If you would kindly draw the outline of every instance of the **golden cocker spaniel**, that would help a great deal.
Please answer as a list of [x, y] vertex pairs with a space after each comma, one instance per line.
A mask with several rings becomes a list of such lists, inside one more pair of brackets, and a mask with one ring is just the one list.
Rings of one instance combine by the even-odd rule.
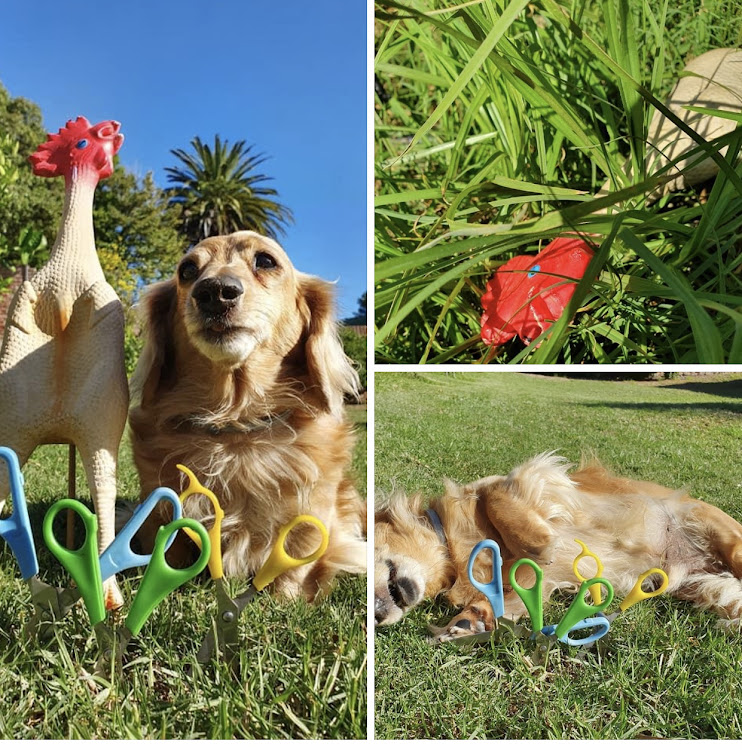
[[[467, 566], [472, 547], [485, 538], [496, 540], [502, 552], [504, 582], [508, 581], [510, 566], [521, 557], [532, 558], [543, 570], [543, 598], [545, 603], [556, 590], [576, 591], [579, 585], [571, 566], [580, 549], [574, 539], [581, 538], [606, 566], [603, 574], [613, 585], [617, 595], [625, 596], [643, 572], [661, 567], [669, 577], [667, 593], [713, 611], [736, 627], [742, 622], [742, 525], [718, 508], [658, 484], [616, 476], [595, 461], [569, 474], [567, 460], [546, 452], [522, 464], [505, 476], [490, 476], [460, 487], [448, 481], [445, 495], [430, 504], [435, 520], [425, 513], [421, 496], [396, 496], [377, 511], [375, 527], [375, 617], [377, 625], [393, 624], [426, 598], [443, 594], [459, 612], [435, 637], [441, 642], [494, 629], [495, 621], [490, 603], [468, 580]], [[522, 600], [508, 584], [504, 585], [505, 617], [517, 619], [526, 613]], [[474, 569], [476, 579], [489, 582], [492, 576], [486, 554], [478, 556]], [[521, 585], [532, 587], [536, 577], [526, 568]]]
[[[151, 286], [143, 300], [146, 343], [132, 381], [133, 403], [130, 419], [134, 458], [140, 477], [143, 498], [159, 485], [179, 490], [186, 480], [175, 464], [185, 464], [218, 498], [226, 514], [222, 526], [222, 550], [226, 575], [252, 576], [267, 558], [280, 527], [299, 514], [311, 513], [323, 521], [329, 532], [329, 547], [322, 559], [278, 577], [275, 588], [284, 595], [314, 598], [341, 570], [359, 574], [366, 571], [365, 505], [347, 475], [354, 439], [344, 412], [344, 395], [358, 393], [358, 377], [343, 349], [337, 331], [332, 284], [297, 271], [278, 243], [257, 233], [245, 231], [204, 240], [184, 255], [173, 278]], [[289, 536], [288, 552], [303, 557], [318, 546], [318, 530], [303, 524]], [[183, 513], [210, 525], [213, 519], [212, 506], [200, 495], [187, 500]], [[179, 539], [170, 551], [185, 562], [193, 550], [184, 549], [188, 541]]]

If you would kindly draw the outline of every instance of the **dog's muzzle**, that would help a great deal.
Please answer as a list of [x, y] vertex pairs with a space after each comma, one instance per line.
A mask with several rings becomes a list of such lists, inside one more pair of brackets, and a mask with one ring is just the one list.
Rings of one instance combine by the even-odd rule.
[[235, 306], [245, 291], [241, 281], [237, 278], [227, 274], [203, 279], [193, 287], [192, 296], [200, 312], [206, 316], [213, 316], [222, 314]]
[[399, 576], [396, 565], [390, 560], [385, 560], [389, 573], [386, 586], [375, 591], [375, 623], [379, 625], [398, 621], [408, 609], [415, 605], [421, 599], [421, 590], [415, 581], [405, 576]]

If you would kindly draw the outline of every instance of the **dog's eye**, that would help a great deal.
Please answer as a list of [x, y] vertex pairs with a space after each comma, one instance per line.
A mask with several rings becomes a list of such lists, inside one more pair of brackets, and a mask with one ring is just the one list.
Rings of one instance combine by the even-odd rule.
[[195, 262], [191, 261], [187, 261], [182, 263], [178, 271], [178, 276], [181, 281], [186, 282], [192, 281], [199, 275], [199, 269]]
[[254, 264], [256, 269], [275, 269], [277, 266], [275, 259], [270, 255], [264, 252], [260, 252], [255, 254]]

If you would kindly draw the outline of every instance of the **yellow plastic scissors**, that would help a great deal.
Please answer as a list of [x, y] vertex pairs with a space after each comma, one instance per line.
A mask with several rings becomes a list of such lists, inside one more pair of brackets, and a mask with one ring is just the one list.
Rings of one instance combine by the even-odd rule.
[[[641, 574], [632, 589], [619, 606], [619, 611], [604, 616], [611, 622], [620, 614], [632, 606], [644, 600], [658, 596], [666, 590], [669, 584], [668, 576], [664, 570], [657, 568], [652, 568]], [[574, 561], [573, 566], [574, 573], [579, 580], [583, 582], [587, 579], [578, 571], [578, 562], [584, 558], [591, 558], [595, 561], [597, 568], [596, 576], [601, 576], [603, 572], [603, 565], [599, 557], [588, 548], [580, 539], [574, 539], [583, 548]], [[660, 587], [648, 592], [643, 589], [643, 585], [646, 579], [654, 575], [659, 576], [662, 580]], [[590, 586], [590, 592], [596, 606], [602, 604], [600, 585]]]
[[[573, 562], [573, 571], [576, 577], [582, 582], [588, 581], [580, 572], [578, 568], [579, 562], [585, 558], [590, 558], [594, 560], [596, 564], [596, 571], [592, 578], [598, 578], [602, 577], [604, 567], [599, 557], [594, 553], [579, 539], [575, 539], [582, 549]], [[601, 584], [592, 584], [589, 588], [594, 605], [602, 605]]]
[[[300, 515], [280, 528], [277, 540], [268, 558], [255, 576], [251, 585], [241, 594], [234, 598], [230, 597], [223, 575], [221, 544], [221, 524], [224, 514], [214, 493], [204, 487], [186, 466], [177, 465], [189, 478], [189, 485], [180, 497], [181, 501], [194, 494], [202, 494], [210, 501], [214, 509], [215, 521], [208, 533], [211, 544], [211, 551], [208, 564], [209, 570], [215, 585], [218, 610], [215, 626], [210, 629], [197, 654], [198, 663], [206, 663], [211, 660], [218, 646], [228, 662], [233, 663], [238, 655], [239, 635], [239, 620], [241, 613], [254, 596], [286, 571], [315, 561], [324, 554], [329, 543], [329, 535], [322, 521], [311, 515]], [[321, 537], [319, 546], [309, 555], [303, 558], [293, 558], [285, 551], [285, 542], [290, 532], [301, 523], [311, 524], [319, 530]], [[200, 538], [189, 534], [195, 543], [200, 546]]]
[[[608, 615], [604, 615], [609, 622], [613, 621], [622, 613], [632, 606], [644, 600], [655, 597], [663, 593], [667, 588], [669, 584], [668, 574], [663, 570], [658, 568], [653, 568], [640, 575], [631, 591], [623, 600], [619, 606], [619, 610]], [[662, 580], [660, 587], [648, 592], [643, 589], [644, 580], [653, 575], [658, 575]]]

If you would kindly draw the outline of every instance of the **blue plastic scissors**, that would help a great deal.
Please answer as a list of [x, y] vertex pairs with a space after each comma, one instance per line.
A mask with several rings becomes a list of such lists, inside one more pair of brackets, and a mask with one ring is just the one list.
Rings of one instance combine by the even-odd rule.
[[[210, 549], [210, 540], [204, 527], [193, 519], [182, 518], [177, 508], [180, 504], [174, 492], [163, 487], [158, 496], [155, 492], [140, 506], [122, 531], [101, 555], [97, 555], [97, 518], [90, 510], [76, 500], [68, 499], [58, 501], [47, 512], [43, 525], [43, 535], [48, 547], [75, 581], [85, 604], [102, 654], [97, 666], [98, 672], [106, 668], [114, 651], [120, 665], [121, 656], [132, 637], [136, 635], [154, 609], [168, 594], [203, 570], [207, 566]], [[123, 628], [119, 631], [107, 626], [102, 584], [106, 578], [128, 569], [143, 566], [147, 567]], [[158, 530], [152, 555], [136, 554], [131, 548], [131, 539], [161, 498], [170, 500], [171, 494], [175, 499], [174, 512], [178, 513], [178, 518]], [[180, 528], [187, 528], [198, 536], [203, 546], [200, 556], [194, 564], [184, 569], [175, 569], [166, 564], [165, 555]], [[68, 550], [57, 541], [53, 529], [54, 518], [65, 509], [73, 510], [82, 520], [87, 534], [80, 549]]]
[[29, 581], [38, 575], [39, 570], [34, 540], [31, 528], [23, 486], [24, 482], [16, 452], [6, 447], [0, 447], [0, 457], [6, 464], [9, 476], [9, 481], [13, 506], [12, 514], [7, 518], [0, 520], [0, 535], [8, 543], [18, 563], [23, 579]]
[[[472, 550], [468, 563], [468, 577], [472, 585], [486, 596], [492, 608], [496, 620], [504, 616], [504, 594], [502, 578], [502, 559], [499, 546], [496, 542], [490, 539], [485, 539], [477, 544]], [[487, 549], [492, 552], [492, 579], [488, 582], [480, 582], [474, 576], [473, 569], [476, 559], [481, 552]]]
[[[13, 509], [10, 517], [0, 520], [0, 537], [4, 538], [16, 558], [23, 578], [29, 584], [34, 611], [25, 628], [27, 634], [38, 632], [41, 637], [49, 637], [48, 624], [62, 619], [83, 595], [81, 588], [57, 587], [45, 583], [38, 576], [39, 570], [36, 548], [29, 518], [24, 488], [24, 481], [17, 456], [12, 449], [0, 446], [0, 458], [7, 464]], [[121, 571], [148, 564], [150, 556], [135, 554], [131, 548], [131, 540], [158, 503], [163, 500], [173, 505], [173, 515], [176, 520], [182, 517], [182, 507], [174, 491], [163, 487], [155, 490], [136, 510], [124, 528], [98, 559], [104, 580]], [[85, 542], [95, 548], [97, 532]], [[171, 535], [167, 542], [166, 550], [172, 543], [175, 535]], [[43, 622], [46, 627], [39, 627]]]
[[[39, 570], [36, 549], [28, 512], [24, 488], [24, 481], [16, 453], [8, 447], [0, 447], [0, 457], [5, 463], [8, 471], [13, 509], [10, 516], [0, 520], [0, 536], [6, 541], [17, 561], [23, 579], [29, 586], [34, 612], [24, 629], [26, 635], [37, 633], [37, 626], [44, 621], [48, 622], [60, 619], [68, 612], [79, 598], [80, 594], [78, 590], [48, 585], [38, 577]], [[49, 636], [48, 631], [38, 631], [42, 637]]]

